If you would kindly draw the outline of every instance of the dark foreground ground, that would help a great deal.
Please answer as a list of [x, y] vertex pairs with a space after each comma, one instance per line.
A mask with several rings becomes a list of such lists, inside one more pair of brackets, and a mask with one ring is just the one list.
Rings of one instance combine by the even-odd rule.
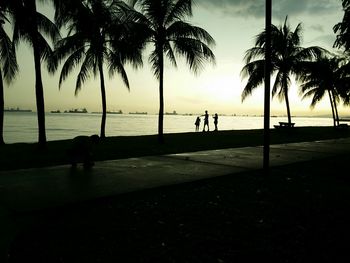
[[336, 158], [295, 164], [271, 169], [271, 175], [264, 178], [261, 172], [239, 174], [133, 193], [47, 210], [12, 215], [16, 223], [21, 226], [9, 252], [9, 262], [202, 262], [350, 262], [349, 246], [350, 242], [350, 215], [349, 211], [350, 191], [350, 180], [348, 170], [350, 156], [341, 156]]

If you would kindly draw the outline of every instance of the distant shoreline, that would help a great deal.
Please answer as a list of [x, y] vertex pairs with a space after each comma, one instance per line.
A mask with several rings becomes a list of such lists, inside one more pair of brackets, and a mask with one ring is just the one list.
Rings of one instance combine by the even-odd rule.
[[[158, 115], [157, 113], [139, 112], [133, 112], [123, 113], [115, 112], [109, 111], [111, 112], [107, 112], [107, 114], [120, 115], [150, 115], [150, 116], [154, 115]], [[219, 116], [236, 117], [258, 117], [262, 119], [263, 115], [249, 114], [218, 114]], [[330, 115], [293, 115], [292, 118], [332, 118], [332, 116]], [[8, 113], [10, 112], [29, 113], [34, 113], [36, 114], [37, 112], [30, 109], [26, 110], [27, 109], [16, 111], [18, 110], [9, 110], [5, 109], [4, 112]], [[199, 116], [202, 114], [188, 113], [178, 113], [174, 116]], [[269, 117], [272, 118], [287, 118], [287, 116], [283, 115], [273, 115]], [[66, 113], [64, 112], [60, 111], [61, 112], [56, 112], [56, 110], [51, 110], [53, 111], [46, 111], [45, 114], [59, 113]], [[102, 112], [85, 112], [87, 113], [82, 112], [82, 113], [87, 114], [102, 114]], [[342, 115], [344, 116], [340, 116], [340, 119], [349, 119], [350, 115]], [[173, 114], [166, 114], [168, 115], [163, 115], [166, 116], [173, 116]], [[71, 112], [65, 112], [69, 113]], [[79, 113], [81, 112], [76, 112]]]

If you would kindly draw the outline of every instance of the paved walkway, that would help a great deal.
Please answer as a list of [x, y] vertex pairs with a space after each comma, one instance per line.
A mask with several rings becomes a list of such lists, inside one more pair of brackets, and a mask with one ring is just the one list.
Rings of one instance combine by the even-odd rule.
[[[241, 172], [257, 170], [262, 168], [262, 161], [263, 147], [245, 147], [243, 148], [236, 148], [157, 156], [97, 162], [91, 170], [84, 170], [81, 166], [73, 171], [69, 165], [56, 166], [52, 167], [0, 172], [0, 205], [3, 205], [13, 211], [28, 211], [107, 196], [161, 186], [175, 184], [224, 175], [233, 175]], [[272, 145], [270, 153], [270, 166], [278, 166], [297, 162], [320, 159], [341, 154], [350, 154], [350, 138], [344, 139], [299, 143]]]

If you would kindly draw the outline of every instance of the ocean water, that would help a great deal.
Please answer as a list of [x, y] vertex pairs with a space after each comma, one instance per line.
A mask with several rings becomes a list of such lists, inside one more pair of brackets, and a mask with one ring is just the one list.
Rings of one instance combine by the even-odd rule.
[[[84, 135], [99, 134], [101, 119], [101, 114], [79, 113], [46, 113], [46, 124], [47, 140], [71, 139], [79, 135]], [[106, 136], [145, 135], [157, 134], [158, 116], [154, 115], [116, 114], [107, 114], [106, 131]], [[4, 139], [6, 143], [27, 142], [37, 142], [37, 117], [35, 112], [5, 112], [4, 125]], [[263, 129], [263, 117], [229, 116], [219, 116], [219, 122], [218, 126], [219, 130]], [[164, 133], [195, 132], [195, 127], [194, 123], [197, 116], [169, 115], [164, 115]], [[296, 126], [333, 126], [332, 118], [312, 117], [293, 117], [292, 121], [296, 123]], [[280, 121], [287, 121], [287, 117], [273, 117], [271, 120], [271, 128]], [[213, 119], [211, 117], [210, 124], [210, 130], [214, 129]], [[200, 128], [203, 129], [203, 116]]]

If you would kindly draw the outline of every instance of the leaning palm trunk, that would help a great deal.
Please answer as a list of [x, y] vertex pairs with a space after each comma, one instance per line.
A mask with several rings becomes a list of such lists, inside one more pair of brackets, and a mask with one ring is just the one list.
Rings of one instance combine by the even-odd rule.
[[102, 116], [101, 125], [100, 136], [101, 138], [105, 138], [105, 134], [106, 116], [106, 98], [105, 87], [103, 69], [103, 65], [102, 61], [99, 61], [99, 66], [100, 78], [101, 88], [102, 106]]
[[332, 97], [331, 92], [332, 91], [328, 90], [329, 100], [330, 98], [330, 103], [332, 111], [333, 123], [334, 127], [336, 127], [336, 118], [334, 108]]
[[2, 72], [0, 67], [0, 145], [3, 145], [4, 143], [3, 134], [4, 116], [4, 94]]
[[164, 141], [163, 132], [163, 128], [164, 108], [164, 96], [163, 92], [164, 72], [164, 59], [162, 49], [160, 49], [159, 56], [160, 71], [159, 74], [159, 104], [160, 102], [158, 121], [158, 141], [161, 143], [165, 142]]
[[291, 124], [291, 115], [289, 101], [288, 93], [288, 89], [284, 89], [287, 91], [285, 91], [285, 95], [283, 96], [285, 96], [285, 100], [286, 104], [287, 112], [288, 123]]
[[335, 112], [336, 122], [337, 126], [339, 126], [339, 117], [337, 107], [336, 99], [334, 95], [333, 90], [331, 93], [332, 95], [334, 107]]

